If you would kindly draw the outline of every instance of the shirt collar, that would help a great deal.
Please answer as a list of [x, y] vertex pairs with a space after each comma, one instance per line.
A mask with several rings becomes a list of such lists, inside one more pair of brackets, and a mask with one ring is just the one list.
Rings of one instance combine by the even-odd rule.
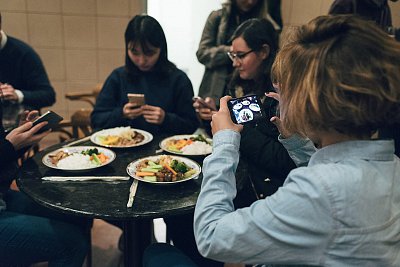
[[2, 29], [1, 31], [0, 29], [0, 33], [2, 37], [1, 39], [0, 46], [0, 50], [3, 49], [6, 44], [7, 40], [7, 36]]
[[309, 166], [322, 163], [334, 163], [353, 158], [358, 159], [376, 161], [390, 161], [394, 159], [394, 140], [358, 140], [356, 141], [348, 141], [335, 144], [324, 147], [317, 151], [310, 159]]

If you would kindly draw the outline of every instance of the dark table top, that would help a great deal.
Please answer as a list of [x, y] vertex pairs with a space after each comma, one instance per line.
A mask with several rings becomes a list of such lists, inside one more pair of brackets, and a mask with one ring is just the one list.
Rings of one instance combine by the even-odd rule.
[[[61, 182], [43, 181], [40, 177], [49, 176], [94, 176], [109, 175], [127, 176], [126, 167], [130, 162], [143, 157], [155, 155], [159, 147], [159, 141], [168, 136], [155, 136], [151, 142], [142, 146], [125, 149], [112, 149], [116, 154], [116, 159], [110, 164], [88, 172], [70, 173], [49, 168], [42, 163], [43, 156], [48, 153], [61, 147], [65, 143], [50, 147], [34, 156], [23, 164], [17, 183], [20, 189], [40, 204], [66, 213], [104, 219], [114, 219], [118, 220], [165, 217], [187, 213], [193, 210], [201, 187], [201, 178], [178, 183], [164, 185], [147, 183], [139, 181], [138, 190], [132, 208], [127, 208], [126, 204], [128, 200], [130, 186], [133, 180], [108, 182], [104, 181], [81, 181]], [[204, 157], [199, 156], [192, 158], [201, 165]], [[94, 145], [89, 140], [78, 145]]]

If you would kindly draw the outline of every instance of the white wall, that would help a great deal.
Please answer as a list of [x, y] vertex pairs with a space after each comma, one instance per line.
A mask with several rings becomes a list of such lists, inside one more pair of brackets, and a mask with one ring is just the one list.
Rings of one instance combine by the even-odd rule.
[[222, 0], [148, 0], [147, 5], [147, 13], [155, 18], [159, 21], [163, 28], [167, 38], [169, 59], [177, 65], [181, 69], [186, 72], [192, 82], [195, 94], [197, 94], [204, 71], [204, 66], [198, 62], [195, 54], [197, 50], [201, 35], [206, 19], [211, 11], [221, 8]]

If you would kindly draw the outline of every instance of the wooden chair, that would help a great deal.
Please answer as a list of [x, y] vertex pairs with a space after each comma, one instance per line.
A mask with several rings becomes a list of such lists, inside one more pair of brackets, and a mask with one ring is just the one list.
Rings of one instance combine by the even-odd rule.
[[73, 138], [79, 138], [84, 137], [90, 135], [92, 130], [91, 128], [90, 115], [92, 111], [95, 104], [96, 98], [102, 88], [102, 84], [98, 84], [89, 92], [73, 92], [65, 94], [66, 98], [71, 101], [83, 101], [90, 104], [91, 108], [82, 108], [74, 112], [71, 116], [70, 120], [65, 120], [60, 123], [60, 133], [67, 134], [61, 130], [69, 127], [72, 129], [70, 137]]

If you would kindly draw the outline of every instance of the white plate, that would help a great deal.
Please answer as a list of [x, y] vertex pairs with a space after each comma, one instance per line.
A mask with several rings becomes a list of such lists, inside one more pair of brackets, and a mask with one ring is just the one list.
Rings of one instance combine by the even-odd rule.
[[[89, 170], [105, 166], [112, 162], [115, 159], [116, 155], [114, 152], [108, 149], [100, 147], [90, 146], [77, 146], [73, 147], [69, 147], [61, 148], [46, 154], [42, 159], [43, 164], [47, 166], [48, 167], [55, 169], [69, 171], [80, 171]], [[59, 151], [63, 151], [66, 153], [80, 153], [85, 150], [90, 149], [95, 149], [93, 148], [97, 148], [100, 153], [104, 153], [108, 158], [107, 162], [101, 165], [92, 166], [88, 167], [88, 166], [73, 168], [62, 168], [57, 166], [51, 162], [50, 155], [54, 155], [58, 153]]]
[[[153, 156], [142, 158], [132, 162], [127, 166], [126, 170], [128, 174], [129, 175], [135, 179], [145, 182], [155, 184], [171, 184], [178, 183], [190, 180], [198, 177], [201, 171], [201, 169], [200, 165], [196, 162], [190, 159], [183, 157], [168, 155], [156, 155], [158, 156]], [[188, 166], [196, 170], [196, 173], [189, 177], [185, 179], [172, 182], [155, 182], [149, 181], [135, 175], [137, 166], [141, 161], [146, 160], [156, 161], [162, 156], [168, 156], [179, 161], [183, 162]]]
[[100, 131], [93, 134], [92, 134], [90, 139], [94, 144], [99, 145], [104, 147], [119, 148], [127, 148], [140, 146], [148, 143], [152, 141], [154, 136], [150, 133], [146, 131], [138, 129], [132, 128], [130, 128], [130, 130], [135, 131], [143, 135], [144, 139], [140, 142], [135, 144], [125, 146], [109, 145], [103, 145], [98, 138], [100, 136], [114, 135], [118, 135], [119, 132], [123, 131], [123, 130], [128, 127], [118, 127], [114, 128], [106, 129]]
[[[182, 152], [180, 153], [176, 151], [173, 150], [169, 150], [167, 145], [168, 141], [173, 140], [189, 139], [191, 137], [195, 137], [198, 135], [176, 135], [163, 139], [160, 143], [160, 148], [170, 153], [178, 155], [192, 156], [207, 155], [211, 153], [186, 153]], [[206, 139], [212, 147], [212, 139], [210, 138], [206, 138]]]

